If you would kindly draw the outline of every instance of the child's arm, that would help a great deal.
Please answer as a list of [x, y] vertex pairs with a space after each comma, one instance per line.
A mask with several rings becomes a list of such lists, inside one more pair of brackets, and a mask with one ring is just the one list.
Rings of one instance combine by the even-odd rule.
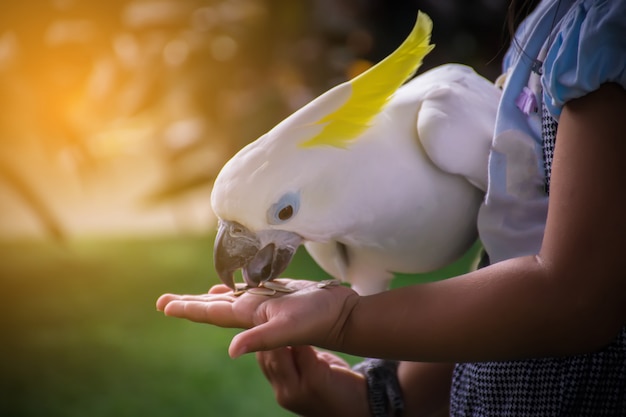
[[588, 352], [609, 343], [626, 321], [626, 282], [623, 263], [626, 232], [626, 170], [623, 165], [626, 154], [626, 91], [617, 85], [605, 84], [599, 90], [566, 104], [560, 119], [552, 173], [550, 205], [543, 245], [539, 254], [505, 261], [459, 277], [439, 282], [402, 288], [362, 298], [346, 287], [318, 289], [313, 282], [295, 281], [288, 283], [302, 290], [282, 297], [266, 297], [248, 294], [236, 299], [221, 295], [190, 298], [168, 295], [161, 298], [157, 306], [167, 314], [226, 327], [252, 328], [234, 337], [230, 350], [231, 356], [288, 345], [312, 344], [362, 356], [449, 362], [514, 359]]

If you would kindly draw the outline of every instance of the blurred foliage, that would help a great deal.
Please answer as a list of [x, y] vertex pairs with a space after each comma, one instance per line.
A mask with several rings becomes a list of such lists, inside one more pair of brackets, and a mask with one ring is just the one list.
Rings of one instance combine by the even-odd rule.
[[435, 22], [433, 40], [438, 45], [425, 62], [424, 69], [453, 60], [471, 65], [492, 80], [498, 75], [500, 58], [506, 39], [504, 19], [508, 2], [504, 0], [391, 1], [373, 0], [111, 0], [104, 2], [73, 0], [32, 0], [19, 2], [4, 2], [0, 22], [0, 158], [0, 182], [5, 182], [42, 222], [50, 236], [62, 236], [63, 230], [49, 205], [51, 196], [27, 197], [51, 186], [40, 161], [42, 154], [50, 170], [65, 170], [82, 179], [87, 188], [97, 172], [125, 155], [145, 156], [157, 154], [164, 180], [149, 195], [148, 202], [163, 201], [201, 187], [209, 187], [222, 164], [239, 149], [262, 134], [287, 115], [332, 86], [358, 73], [391, 52], [409, 32], [419, 8], [430, 14]]
[[285, 415], [274, 402], [271, 390], [258, 369], [253, 354], [234, 362], [227, 356], [227, 346], [235, 331], [215, 328], [167, 318], [154, 310], [155, 300], [162, 293], [170, 290], [204, 292], [210, 284], [210, 237], [203, 238], [97, 241], [72, 241], [63, 247], [47, 242], [14, 242], [10, 245], [0, 244], [3, 294], [11, 294], [10, 299], [2, 303], [0, 323], [3, 339], [0, 350], [0, 415], [9, 417], [28, 416], [68, 417], [73, 416], [188, 416], [274, 416]]
[[[5, 297], [0, 307], [0, 328], [3, 338], [0, 349], [0, 415], [13, 417], [138, 416], [272, 416], [291, 415], [275, 404], [273, 392], [257, 366], [253, 354], [232, 361], [227, 354], [227, 347], [236, 330], [219, 328], [165, 317], [155, 310], [155, 301], [163, 292], [202, 293], [217, 282], [210, 257], [212, 235], [195, 237], [178, 237], [155, 239], [73, 240], [61, 247], [50, 242], [26, 241], [0, 244], [0, 287]], [[395, 286], [440, 279], [465, 272], [476, 255], [476, 246], [463, 259], [435, 274], [405, 275], [394, 281]], [[323, 279], [329, 278], [301, 248], [284, 275], [296, 278]], [[344, 356], [351, 363], [358, 361], [356, 357]]]

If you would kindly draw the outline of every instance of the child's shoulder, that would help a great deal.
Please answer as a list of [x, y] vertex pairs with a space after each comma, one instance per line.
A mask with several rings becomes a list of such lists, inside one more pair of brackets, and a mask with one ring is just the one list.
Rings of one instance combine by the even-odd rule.
[[597, 89], [604, 83], [611, 82], [617, 83], [626, 88], [626, 29], [626, 1], [602, 0], [579, 0], [573, 2], [563, 17], [550, 34], [547, 40], [547, 52], [543, 65], [544, 101], [553, 115], [559, 115], [562, 107], [568, 101], [585, 95]]

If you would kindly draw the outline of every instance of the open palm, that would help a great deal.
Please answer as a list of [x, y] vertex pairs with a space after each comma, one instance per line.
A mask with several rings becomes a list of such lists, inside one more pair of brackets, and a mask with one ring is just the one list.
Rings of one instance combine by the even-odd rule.
[[358, 295], [349, 288], [341, 286], [321, 288], [314, 281], [281, 279], [281, 283], [295, 290], [293, 293], [277, 295], [270, 297], [248, 293], [235, 297], [230, 289], [223, 285], [214, 286], [207, 294], [197, 295], [186, 295], [164, 294], [157, 302], [157, 309], [169, 316], [183, 318], [193, 321], [211, 324], [222, 327], [250, 329], [235, 336], [229, 348], [229, 354], [233, 357], [237, 357], [244, 353], [255, 351], [268, 350], [283, 346], [313, 345], [333, 348], [339, 338], [342, 327], [358, 299]]

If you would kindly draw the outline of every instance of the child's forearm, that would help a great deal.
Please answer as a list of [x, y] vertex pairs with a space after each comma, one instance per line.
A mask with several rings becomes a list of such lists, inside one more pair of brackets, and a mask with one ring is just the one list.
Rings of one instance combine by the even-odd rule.
[[534, 257], [526, 257], [503, 262], [450, 280], [398, 289], [368, 297], [362, 297], [350, 315], [345, 328], [340, 349], [354, 354], [417, 361], [452, 362], [507, 360], [539, 356], [561, 355], [594, 349], [604, 342], [605, 334], [596, 335], [588, 333], [600, 321], [596, 318], [604, 312], [592, 310], [603, 307], [589, 302], [591, 310], [579, 303], [580, 294], [567, 293], [561, 285], [548, 278], [546, 268]]

